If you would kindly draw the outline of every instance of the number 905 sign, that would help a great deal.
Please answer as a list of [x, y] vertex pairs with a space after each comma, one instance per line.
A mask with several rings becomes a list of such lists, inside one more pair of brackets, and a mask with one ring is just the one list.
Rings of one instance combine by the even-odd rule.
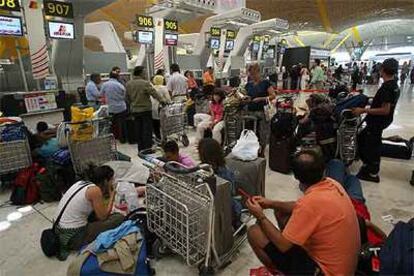
[[178, 30], [178, 22], [174, 20], [172, 20], [164, 19], [164, 28], [166, 31], [170, 31], [177, 32]]
[[45, 15], [50, 16], [66, 18], [73, 18], [73, 8], [72, 3], [56, 1], [46, 0], [44, 2], [44, 7]]
[[0, 10], [18, 11], [20, 11], [20, 7], [19, 0], [0, 0]]

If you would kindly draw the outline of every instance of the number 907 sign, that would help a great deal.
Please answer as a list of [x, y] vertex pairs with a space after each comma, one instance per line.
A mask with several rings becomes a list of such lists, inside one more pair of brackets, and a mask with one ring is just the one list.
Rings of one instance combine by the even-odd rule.
[[20, 11], [20, 7], [19, 0], [0, 0], [0, 10], [16, 11]]
[[73, 8], [72, 3], [56, 1], [45, 0], [44, 3], [44, 7], [45, 15], [50, 16], [66, 18], [73, 18]]

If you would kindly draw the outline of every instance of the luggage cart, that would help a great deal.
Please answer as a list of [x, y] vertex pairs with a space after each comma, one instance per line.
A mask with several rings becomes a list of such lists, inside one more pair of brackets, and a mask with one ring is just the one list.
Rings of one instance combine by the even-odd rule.
[[158, 176], [159, 180], [147, 185], [146, 193], [147, 215], [147, 222], [149, 230], [157, 235], [158, 239], [153, 245], [153, 252], [156, 256], [168, 252], [168, 249], [183, 257], [189, 266], [198, 266], [201, 275], [210, 275], [216, 270], [228, 264], [237, 251], [248, 237], [241, 230], [246, 227], [248, 221], [244, 222], [234, 233], [235, 241], [232, 248], [226, 253], [219, 256], [215, 247], [214, 221], [215, 217], [214, 196], [211, 188], [204, 178], [215, 176], [211, 169], [208, 165], [201, 165], [194, 168], [187, 168], [175, 162], [164, 163], [155, 157], [140, 152], [138, 156], [148, 162], [144, 163], [153, 174]]
[[185, 110], [186, 104], [185, 102], [181, 103], [182, 102], [173, 102], [172, 104], [168, 104], [161, 108], [160, 113], [160, 121], [161, 139], [161, 143], [165, 143], [169, 136], [176, 135], [181, 142], [185, 147], [189, 146], [189, 140], [186, 131], [186, 122], [187, 124], [186, 117], [187, 115]]
[[[16, 172], [24, 168], [31, 166], [32, 162], [30, 144], [29, 146], [28, 138], [26, 134], [27, 131], [23, 123], [14, 123], [12, 124], [7, 124], [0, 126], [1, 139], [0, 144], [0, 175], [4, 175]], [[8, 133], [6, 137], [6, 132]]]
[[339, 124], [337, 132], [337, 156], [343, 161], [345, 165], [349, 165], [356, 159], [357, 155], [357, 137], [359, 128], [361, 121], [360, 116], [354, 116], [351, 110], [348, 109], [341, 112], [339, 119]]
[[85, 169], [87, 169], [90, 164], [100, 165], [110, 161], [117, 160], [117, 151], [115, 138], [111, 133], [111, 121], [107, 118], [102, 118], [89, 121], [74, 123], [65, 123], [65, 132], [74, 170], [77, 175], [82, 175]]

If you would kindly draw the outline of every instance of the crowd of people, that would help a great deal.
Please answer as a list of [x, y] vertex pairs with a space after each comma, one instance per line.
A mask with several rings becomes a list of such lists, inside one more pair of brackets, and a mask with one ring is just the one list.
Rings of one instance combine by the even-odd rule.
[[[374, 80], [381, 77], [384, 81], [374, 98], [370, 108], [355, 108], [351, 111], [356, 116], [366, 113], [366, 126], [359, 136], [359, 152], [363, 165], [357, 176], [348, 174], [344, 164], [338, 160], [327, 160], [317, 151], [310, 149], [301, 150], [294, 155], [292, 163], [293, 173], [304, 196], [295, 202], [285, 202], [267, 199], [260, 196], [246, 198], [245, 205], [258, 222], [248, 229], [248, 240], [255, 254], [268, 269], [290, 274], [353, 275], [359, 265], [359, 254], [361, 246], [364, 242], [381, 243], [386, 235], [371, 222], [360, 180], [379, 182], [381, 134], [392, 122], [395, 109], [399, 96], [399, 88], [397, 83], [398, 63], [394, 58], [385, 61], [379, 66], [373, 66], [371, 75]], [[100, 77], [93, 73], [86, 89], [89, 104], [96, 105], [100, 103], [101, 97], [105, 97], [115, 124], [119, 126], [120, 135], [125, 135], [123, 124], [129, 113], [134, 117], [136, 128], [139, 134], [138, 150], [151, 149], [154, 133], [159, 139], [159, 110], [161, 105], [171, 102], [187, 102], [192, 105], [194, 91], [205, 93], [210, 102], [207, 113], [190, 113], [189, 123], [196, 128], [196, 142], [201, 162], [210, 164], [216, 174], [234, 184], [234, 173], [227, 168], [224, 157], [222, 132], [224, 127], [224, 100], [233, 92], [239, 89], [240, 80], [229, 87], [217, 86], [213, 69], [209, 68], [203, 73], [203, 83], [197, 82], [191, 70], [182, 74], [178, 65], [173, 63], [170, 69], [171, 75], [167, 78], [161, 69], [151, 80], [145, 80], [145, 69], [139, 66], [134, 69], [132, 80], [123, 84], [116, 69], [110, 73], [110, 79], [99, 89]], [[78, 204], [68, 209], [59, 224], [63, 250], [79, 248], [80, 242], [89, 241], [98, 233], [119, 223], [119, 217], [111, 215], [102, 202], [104, 194], [113, 194], [110, 188], [113, 180], [113, 171], [105, 167], [91, 169], [89, 182], [80, 182], [73, 186], [58, 205], [60, 209], [69, 195], [81, 185], [88, 187], [77, 196]], [[257, 135], [260, 143], [260, 156], [264, 156], [264, 150], [269, 140], [270, 127], [265, 118], [265, 106], [275, 98], [278, 91], [269, 79], [263, 78], [258, 64], [252, 64], [248, 70], [248, 81], [243, 87], [245, 94], [244, 106], [247, 112], [258, 119]], [[331, 72], [316, 59], [311, 71], [301, 64], [292, 67], [288, 72], [282, 68], [284, 90], [286, 76], [290, 76], [291, 89], [321, 88]], [[181, 153], [175, 140], [163, 144], [164, 158], [192, 168], [195, 164], [191, 157]], [[353, 84], [358, 83], [367, 75], [367, 64], [354, 65]], [[267, 208], [274, 211], [278, 226], [274, 225], [264, 212]], [[339, 80], [343, 77], [343, 69], [340, 65], [331, 76]], [[99, 223], [89, 223], [87, 217], [94, 212]], [[233, 202], [233, 210], [236, 214], [239, 207]], [[207, 138], [206, 130], [211, 131], [211, 138]]]

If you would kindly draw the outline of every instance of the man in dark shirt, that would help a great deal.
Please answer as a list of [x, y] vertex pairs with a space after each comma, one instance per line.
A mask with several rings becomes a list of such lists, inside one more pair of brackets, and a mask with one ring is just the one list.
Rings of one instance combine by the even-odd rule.
[[352, 112], [356, 115], [358, 115], [366, 113], [366, 126], [360, 134], [358, 138], [359, 152], [361, 159], [364, 163], [358, 174], [359, 179], [378, 183], [380, 179], [378, 174], [380, 169], [380, 153], [382, 141], [382, 136], [383, 130], [387, 128], [392, 123], [394, 115], [395, 108], [399, 98], [400, 92], [397, 81], [394, 76], [398, 71], [398, 61], [392, 58], [386, 60], [381, 64], [380, 74], [384, 81], [384, 82], [376, 94], [370, 108], [355, 108]]

